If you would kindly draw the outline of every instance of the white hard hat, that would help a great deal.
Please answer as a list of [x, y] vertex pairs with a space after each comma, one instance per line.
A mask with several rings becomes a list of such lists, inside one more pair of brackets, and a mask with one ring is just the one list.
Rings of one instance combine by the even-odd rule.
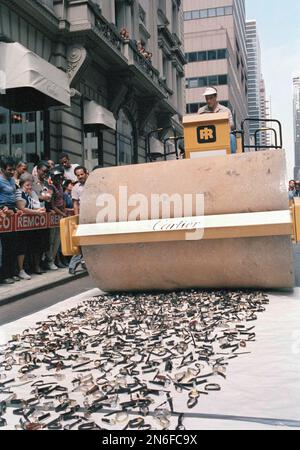
[[208, 87], [204, 93], [203, 96], [204, 96], [207, 97], [205, 96], [217, 95], [217, 91], [216, 89], [212, 87]]

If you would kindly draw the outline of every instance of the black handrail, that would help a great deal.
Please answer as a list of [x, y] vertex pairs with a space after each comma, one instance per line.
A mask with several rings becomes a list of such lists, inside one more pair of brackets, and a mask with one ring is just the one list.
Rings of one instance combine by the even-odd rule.
[[[170, 137], [164, 140], [164, 148], [165, 160], [167, 160], [167, 156], [174, 155], [176, 155], [176, 159], [179, 160], [180, 158], [179, 150], [178, 145], [179, 140], [183, 140], [183, 136], [177, 136], [175, 137]], [[167, 153], [167, 144], [169, 141], [172, 142], [174, 142], [175, 148], [175, 150], [176, 151]]]
[[[242, 121], [241, 125], [242, 143], [243, 152], [247, 149], [255, 149], [256, 152], [260, 149], [282, 149], [283, 147], [283, 141], [282, 126], [280, 121], [273, 119], [248, 118], [247, 118]], [[278, 146], [278, 144], [277, 133], [275, 129], [276, 128], [270, 128], [275, 131], [276, 139], [276, 146], [272, 145], [266, 146], [268, 145], [260, 146], [262, 145], [257, 145], [257, 141], [256, 140], [255, 145], [246, 145], [245, 142], [245, 124], [246, 122], [267, 123], [275, 123], [278, 125], [279, 131], [279, 135], [280, 141]], [[261, 131], [264, 129], [259, 129], [256, 131]]]
[[164, 154], [156, 153], [151, 153], [150, 143], [150, 139], [153, 134], [158, 133], [165, 132], [171, 129], [172, 129], [174, 137], [174, 140], [176, 140], [177, 136], [175, 127], [171, 126], [164, 128], [160, 128], [150, 131], [147, 135], [147, 162], [153, 162], [153, 160], [155, 160], [160, 157], [162, 158], [162, 156], [166, 162], [167, 159], [165, 141], [163, 142], [164, 148]]
[[[258, 145], [258, 134], [264, 132], [271, 131], [274, 133], [275, 139], [275, 144], [274, 148], [279, 148], [278, 145], [278, 141], [276, 129], [272, 128], [260, 128], [255, 131], [255, 145], [257, 149], [261, 146]], [[268, 146], [264, 145], [263, 148], [268, 148]]]

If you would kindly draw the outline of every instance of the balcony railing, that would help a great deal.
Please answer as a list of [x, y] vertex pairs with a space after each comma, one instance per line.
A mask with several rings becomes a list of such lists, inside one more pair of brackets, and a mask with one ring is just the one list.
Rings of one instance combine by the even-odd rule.
[[124, 40], [124, 54], [128, 61], [129, 65], [133, 65], [149, 79], [151, 80], [156, 89], [160, 91], [161, 95], [165, 98], [169, 98], [169, 97], [172, 92], [166, 85], [164, 81], [160, 78], [160, 74], [158, 70], [152, 65], [151, 60], [145, 58], [138, 50], [134, 42], [130, 40]]
[[110, 43], [117, 50], [121, 53], [122, 51], [123, 41], [121, 37], [120, 37], [118, 33], [110, 23], [106, 21], [103, 16], [96, 18], [96, 23], [95, 30], [99, 35]]

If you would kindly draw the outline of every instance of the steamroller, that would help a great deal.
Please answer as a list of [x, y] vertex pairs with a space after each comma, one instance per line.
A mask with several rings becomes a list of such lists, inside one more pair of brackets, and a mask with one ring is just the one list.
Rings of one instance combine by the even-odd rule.
[[231, 154], [229, 118], [227, 114], [188, 115], [183, 119], [185, 150], [184, 158], [172, 161], [98, 169], [89, 176], [81, 201], [80, 215], [61, 220], [61, 238], [63, 254], [68, 255], [83, 254], [89, 272], [98, 287], [105, 292], [173, 291], [192, 288], [233, 289], [293, 289], [295, 280], [294, 273], [293, 244], [300, 242], [300, 207], [299, 198], [289, 204], [287, 188], [288, 184], [284, 149], [278, 147], [261, 151], [245, 151], [239, 138], [237, 154]]

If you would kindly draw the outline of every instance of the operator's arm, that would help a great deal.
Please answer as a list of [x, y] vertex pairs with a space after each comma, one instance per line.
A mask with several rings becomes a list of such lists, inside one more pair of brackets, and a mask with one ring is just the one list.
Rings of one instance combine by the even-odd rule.
[[235, 128], [235, 127], [232, 114], [230, 110], [231, 109], [228, 109], [229, 113], [229, 121], [231, 129], [232, 130], [236, 129]]
[[73, 199], [74, 214], [77, 215], [79, 215], [79, 200], [77, 200]]

